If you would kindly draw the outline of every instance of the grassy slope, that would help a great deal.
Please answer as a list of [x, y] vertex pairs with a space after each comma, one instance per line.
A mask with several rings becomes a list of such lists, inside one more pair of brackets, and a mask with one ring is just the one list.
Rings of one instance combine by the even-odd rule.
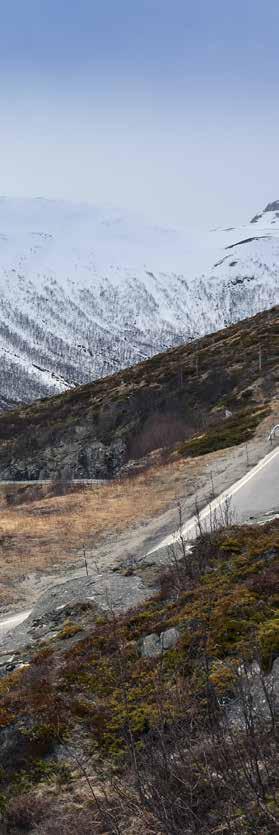
[[[182, 564], [162, 577], [160, 594], [144, 606], [115, 621], [98, 618], [90, 607], [79, 611], [62, 627], [55, 639], [25, 654], [30, 666], [4, 677], [0, 683], [0, 703], [2, 808], [40, 787], [40, 793], [46, 793], [46, 782], [57, 789], [57, 780], [67, 779], [67, 768], [55, 759], [56, 746], [62, 742], [78, 747], [85, 745], [101, 770], [112, 762], [125, 776], [130, 734], [139, 752], [154, 746], [158, 728], [173, 728], [187, 716], [199, 744], [205, 728], [212, 699], [221, 705], [232, 698], [238, 664], [258, 658], [266, 673], [279, 653], [278, 575], [279, 522], [261, 528], [231, 528], [197, 544], [192, 565]], [[279, 312], [278, 308], [185, 348], [176, 349], [113, 377], [0, 417], [0, 439], [9, 447], [19, 439], [24, 450], [27, 425], [39, 445], [45, 442], [45, 431], [66, 433], [68, 426], [93, 418], [103, 437], [111, 432], [122, 433], [131, 438], [151, 414], [172, 409], [191, 423], [193, 411], [203, 408], [213, 412], [226, 406], [234, 411], [233, 418], [193, 439], [185, 438], [175, 454], [193, 455], [248, 438], [263, 415], [263, 408], [276, 393], [279, 374]], [[221, 784], [221, 792], [214, 786], [221, 818], [206, 830], [190, 828], [188, 832], [274, 833], [265, 811], [261, 820], [251, 801], [252, 829], [244, 814], [245, 801], [239, 801], [240, 829], [234, 821], [235, 810], [221, 808], [221, 796], [225, 794]], [[172, 626], [180, 629], [180, 640], [175, 647], [156, 660], [141, 657], [140, 644], [143, 637], [153, 632], [158, 633]], [[270, 804], [279, 788], [270, 762], [271, 786], [267, 783], [264, 803]], [[262, 350], [263, 372], [259, 374], [259, 343]], [[7, 741], [12, 740], [12, 755], [5, 757]], [[151, 826], [142, 824], [141, 835], [151, 831]], [[205, 790], [199, 775], [199, 782], [199, 798]], [[128, 822], [124, 820], [122, 832], [129, 833]], [[161, 829], [155, 825], [151, 832], [160, 833]], [[196, 765], [196, 759], [190, 763], [190, 772]], [[175, 790], [170, 782], [167, 794]], [[77, 830], [74, 822], [69, 831]]]
[[[153, 467], [131, 479], [119, 480], [98, 486], [83, 489], [79, 487], [63, 495], [53, 495], [52, 486], [44, 485], [36, 487], [9, 486], [7, 501], [6, 490], [0, 492], [0, 555], [1, 567], [0, 590], [0, 604], [12, 602], [16, 597], [18, 590], [17, 579], [30, 572], [48, 570], [55, 565], [66, 566], [80, 554], [82, 545], [87, 549], [97, 549], [99, 544], [110, 537], [114, 540], [130, 527], [143, 524], [169, 508], [184, 491], [186, 480], [188, 492], [193, 491], [201, 470], [201, 461], [180, 460]], [[111, 562], [113, 562], [113, 546], [111, 552]], [[84, 564], [81, 557], [80, 568]]]
[[[166, 444], [164, 433], [173, 439], [173, 446], [177, 440], [186, 441], [209, 422], [221, 421], [225, 406], [233, 411], [233, 419], [226, 425], [223, 439], [216, 442], [216, 432], [212, 427], [208, 445], [203, 440], [201, 452], [234, 443], [249, 437], [257, 419], [254, 414], [260, 404], [267, 403], [277, 390], [279, 375], [279, 309], [276, 307], [253, 318], [194, 342], [159, 355], [139, 365], [94, 383], [4, 414], [0, 415], [0, 461], [8, 461], [13, 452], [21, 456], [36, 455], [49, 444], [58, 446], [61, 439], [71, 444], [77, 427], [84, 427], [87, 442], [96, 439], [108, 444], [116, 437], [124, 440], [127, 448], [126, 458], [144, 454], [145, 447], [151, 449]], [[184, 454], [199, 453], [199, 445], [196, 441], [193, 448], [190, 443], [184, 447]], [[168, 416], [169, 424], [160, 428], [162, 416]], [[262, 371], [259, 370], [259, 346], [261, 346]], [[237, 419], [240, 412], [242, 433]]]
[[[96, 622], [94, 611], [88, 605], [72, 620], [66, 622], [56, 637], [31, 654], [31, 666], [3, 679], [0, 686], [0, 724], [3, 742], [7, 729], [15, 735], [14, 753], [8, 762], [3, 753], [2, 797], [10, 798], [30, 790], [47, 779], [55, 783], [62, 766], [53, 759], [54, 747], [64, 739], [70, 744], [87, 745], [99, 766], [112, 761], [125, 773], [130, 734], [136, 746], [154, 745], [156, 730], [165, 722], [169, 728], [189, 715], [198, 741], [208, 721], [209, 697], [225, 704], [232, 697], [237, 669], [243, 661], [250, 662], [258, 656], [264, 672], [268, 672], [279, 653], [279, 566], [279, 520], [263, 527], [231, 528], [205, 538], [196, 544], [191, 565], [185, 561], [162, 576], [160, 593], [147, 604], [115, 621], [99, 617]], [[159, 633], [173, 625], [180, 630], [180, 640], [176, 646], [157, 659], [140, 657], [140, 641], [149, 633]], [[272, 832], [263, 826], [252, 832]]]

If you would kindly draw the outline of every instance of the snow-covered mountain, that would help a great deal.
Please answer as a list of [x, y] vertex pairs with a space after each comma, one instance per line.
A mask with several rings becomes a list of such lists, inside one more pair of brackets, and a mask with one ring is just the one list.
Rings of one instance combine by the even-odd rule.
[[2, 197], [0, 201], [0, 406], [4, 407], [20, 400], [28, 401], [105, 375], [141, 360], [159, 351], [219, 328], [271, 306], [279, 302], [279, 201], [270, 204], [245, 226], [207, 231], [198, 229], [176, 230], [147, 225], [137, 216], [127, 216], [119, 211], [41, 199], [19, 200]]

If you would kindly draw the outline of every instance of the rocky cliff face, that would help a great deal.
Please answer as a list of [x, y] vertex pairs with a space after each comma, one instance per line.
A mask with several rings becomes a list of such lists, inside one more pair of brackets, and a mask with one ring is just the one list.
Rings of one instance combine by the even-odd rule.
[[82, 443], [82, 438], [71, 440], [71, 434], [60, 439], [58, 435], [55, 443], [46, 447], [42, 450], [31, 451], [26, 454], [15, 447], [11, 460], [7, 461], [2, 461], [1, 478], [5, 480], [28, 481], [49, 479], [66, 481], [73, 479], [106, 479], [113, 478], [118, 472], [127, 459], [127, 445], [120, 439], [116, 439], [107, 445], [99, 441], [90, 440], [89, 436]]

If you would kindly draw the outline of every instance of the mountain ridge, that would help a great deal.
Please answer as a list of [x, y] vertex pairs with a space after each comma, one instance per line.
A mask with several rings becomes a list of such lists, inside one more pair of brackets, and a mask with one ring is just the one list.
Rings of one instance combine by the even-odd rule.
[[[134, 459], [140, 459], [159, 447], [174, 448], [178, 443], [181, 454], [192, 455], [240, 442], [250, 436], [263, 416], [261, 410], [267, 407], [273, 397], [278, 396], [279, 306], [242, 322], [155, 356], [141, 363], [99, 380], [0, 415], [0, 479], [13, 480], [92, 478], [111, 478], [117, 475]], [[232, 412], [228, 421], [226, 411]]]
[[149, 225], [137, 216], [127, 216], [121, 211], [40, 199], [18, 200], [1, 197], [0, 202], [0, 350], [1, 366], [0, 405], [4, 409], [18, 402], [25, 402], [89, 382], [141, 361], [161, 351], [216, 330], [272, 306], [279, 299], [279, 217], [275, 200], [245, 226], [206, 232], [195, 229], [178, 230]]

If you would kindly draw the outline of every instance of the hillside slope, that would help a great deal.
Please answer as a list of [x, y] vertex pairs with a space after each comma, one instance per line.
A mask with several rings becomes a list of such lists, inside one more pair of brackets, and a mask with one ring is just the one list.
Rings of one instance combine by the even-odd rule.
[[[30, 637], [25, 646], [1, 659], [0, 702], [0, 785], [1, 791], [0, 828], [7, 835], [27, 832], [42, 835], [74, 832], [78, 835], [162, 835], [212, 835], [229, 832], [233, 835], [277, 835], [279, 823], [278, 739], [279, 677], [278, 559], [279, 519], [262, 527], [227, 527], [200, 537], [191, 553], [172, 562], [157, 580], [159, 585], [151, 598], [131, 609], [135, 601], [128, 598], [122, 611], [106, 597], [106, 608], [92, 589], [92, 577], [77, 581], [75, 597], [58, 606], [59, 586], [54, 591], [49, 609], [41, 599], [30, 620]], [[121, 586], [129, 585], [130, 577], [121, 577]]]
[[206, 231], [199, 229], [176, 230], [149, 226], [138, 216], [125, 216], [122, 212], [45, 200], [14, 200], [1, 197], [0, 202], [0, 357], [1, 361], [0, 406], [5, 409], [17, 401], [29, 402], [35, 398], [58, 392], [106, 375], [140, 361], [161, 351], [254, 314], [277, 303], [279, 298], [279, 203], [272, 203], [246, 226]]
[[157, 447], [177, 448], [181, 454], [190, 455], [239, 442], [250, 436], [262, 415], [263, 406], [278, 394], [279, 366], [279, 308], [276, 307], [257, 316], [191, 343], [171, 350], [117, 374], [96, 382], [0, 415], [0, 479], [71, 478], [101, 478], [113, 477], [132, 459], [141, 459]]

